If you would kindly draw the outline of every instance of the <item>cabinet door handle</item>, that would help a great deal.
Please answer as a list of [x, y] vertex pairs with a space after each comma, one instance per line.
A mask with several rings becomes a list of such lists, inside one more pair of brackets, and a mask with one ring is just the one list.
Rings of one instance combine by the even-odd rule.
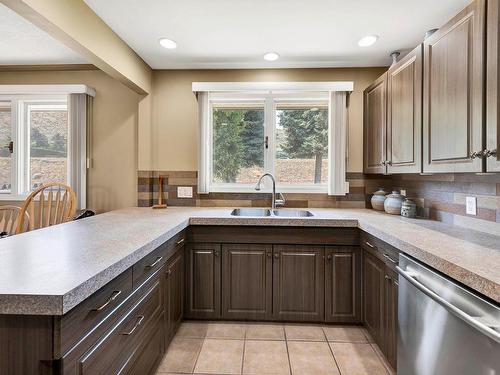
[[385, 275], [384, 279], [385, 277], [385, 280], [391, 281], [391, 278], [387, 275]]
[[271, 258], [272, 256], [271, 252], [268, 252], [267, 255], [268, 258]]
[[330, 254], [327, 255], [327, 260], [331, 260], [332, 259], [332, 255]]
[[398, 262], [390, 257], [389, 255], [384, 253], [383, 255], [384, 257], [385, 258], [394, 264], [397, 264]]
[[493, 150], [485, 149], [482, 154], [486, 158], [494, 156], [498, 155], [497, 154], [497, 150], [495, 149]]
[[127, 332], [123, 332], [122, 335], [128, 336], [133, 334], [136, 330], [141, 324], [145, 317], [142, 315], [138, 316], [137, 317], [136, 322], [134, 326], [131, 330]]
[[217, 249], [214, 253], [214, 254], [217, 258], [220, 254], [218, 250]]
[[119, 291], [114, 291], [108, 299], [104, 304], [92, 310], [95, 311], [101, 311], [104, 309], [118, 297], [122, 292], [121, 290], [117, 290]]
[[275, 253], [274, 256], [276, 259], [279, 259], [279, 253]]
[[365, 244], [369, 247], [373, 249], [376, 249], [376, 246], [372, 245], [370, 242], [366, 241], [365, 240]]
[[168, 269], [166, 273], [168, 274], [166, 275], [170, 275], [171, 273], [171, 269]]
[[186, 241], [184, 240], [186, 239], [182, 238], [175, 243], [176, 245], [177, 246], [178, 246], [184, 243]]
[[162, 259], [164, 257], [160, 256], [158, 257], [157, 257], [155, 261], [151, 264], [146, 266], [148, 268], [152, 268], [156, 266]]

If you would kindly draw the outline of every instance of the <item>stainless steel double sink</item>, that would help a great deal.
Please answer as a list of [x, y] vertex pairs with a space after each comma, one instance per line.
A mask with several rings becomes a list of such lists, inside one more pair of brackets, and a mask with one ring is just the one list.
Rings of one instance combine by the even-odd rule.
[[259, 217], [310, 217], [314, 216], [311, 212], [306, 210], [288, 209], [277, 209], [273, 210], [264, 208], [238, 208], [232, 210], [231, 215], [234, 216]]

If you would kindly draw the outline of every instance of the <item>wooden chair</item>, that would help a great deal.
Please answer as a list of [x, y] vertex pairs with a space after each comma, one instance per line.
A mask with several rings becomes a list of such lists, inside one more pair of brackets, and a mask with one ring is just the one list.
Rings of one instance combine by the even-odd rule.
[[72, 188], [66, 185], [57, 183], [43, 185], [32, 192], [26, 199], [21, 209], [22, 215], [18, 223], [18, 229], [22, 228], [27, 212], [29, 219], [28, 226], [28, 230], [38, 229], [66, 222], [70, 220], [74, 217], [76, 210], [76, 195]]
[[[25, 225], [21, 226], [18, 225], [20, 218], [21, 208], [16, 206], [9, 205], [0, 206], [0, 233], [6, 233], [9, 235], [17, 234], [23, 232], [27, 229], [27, 221]], [[25, 213], [26, 218], [27, 220], [27, 213]]]

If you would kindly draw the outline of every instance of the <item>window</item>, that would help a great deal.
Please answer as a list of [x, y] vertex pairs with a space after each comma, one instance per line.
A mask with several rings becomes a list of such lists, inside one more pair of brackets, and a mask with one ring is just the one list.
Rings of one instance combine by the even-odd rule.
[[68, 141], [69, 137], [67, 96], [63, 95], [59, 96], [46, 95], [32, 96], [11, 96], [1, 95], [0, 103], [0, 199], [22, 199], [31, 191], [45, 183], [54, 182], [70, 184], [70, 177], [68, 159]]
[[[198, 194], [206, 194], [212, 192], [255, 192], [255, 185], [261, 174], [270, 173], [274, 175], [280, 192], [323, 193], [330, 195], [344, 195], [349, 192], [346, 178], [348, 119], [348, 97], [353, 88], [353, 82], [193, 82], [192, 87], [197, 96], [199, 115], [199, 149]], [[264, 182], [264, 189], [269, 191], [271, 184], [267, 178]]]
[[210, 170], [210, 183], [212, 191], [254, 191], [255, 184], [261, 175], [267, 172], [273, 174], [281, 191], [302, 191], [327, 192], [328, 168], [328, 93], [320, 93], [267, 94], [223, 93], [210, 95], [211, 138]]

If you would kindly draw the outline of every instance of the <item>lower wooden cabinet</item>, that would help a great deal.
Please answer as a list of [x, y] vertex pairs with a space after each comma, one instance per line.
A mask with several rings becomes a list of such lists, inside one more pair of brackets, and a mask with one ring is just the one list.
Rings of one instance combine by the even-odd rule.
[[327, 246], [325, 254], [325, 321], [329, 322], [348, 323], [357, 323], [361, 321], [361, 253], [360, 248], [353, 246]]
[[396, 369], [397, 361], [397, 335], [398, 307], [398, 276], [391, 266], [388, 265], [366, 250], [363, 250], [362, 259], [363, 311], [363, 320], [369, 332], [393, 368]]
[[265, 320], [271, 318], [272, 312], [272, 245], [242, 244], [228, 244], [222, 245], [223, 261], [222, 284], [222, 314], [223, 318], [232, 319], [240, 319]]
[[296, 245], [276, 245], [272, 248], [274, 253], [273, 276], [273, 314], [275, 319], [297, 321], [322, 321], [324, 317], [324, 247], [320, 246]]
[[380, 347], [383, 342], [383, 321], [382, 317], [383, 311], [383, 296], [385, 264], [367, 251], [363, 251], [362, 258], [362, 282], [363, 304], [362, 308], [363, 316], [363, 320], [369, 332], [375, 341]]
[[165, 273], [165, 285], [164, 289], [165, 293], [165, 340], [168, 344], [175, 334], [182, 320], [183, 316], [184, 288], [184, 248], [182, 248], [168, 261]]
[[390, 269], [386, 268], [386, 272], [384, 276], [384, 337], [385, 341], [384, 348], [385, 349], [384, 354], [393, 368], [397, 368], [397, 333], [398, 311], [398, 274]]
[[186, 258], [187, 262], [186, 267], [186, 290], [185, 317], [193, 319], [197, 318], [204, 319], [216, 319], [221, 317], [221, 245], [208, 243], [189, 243], [186, 249]]

